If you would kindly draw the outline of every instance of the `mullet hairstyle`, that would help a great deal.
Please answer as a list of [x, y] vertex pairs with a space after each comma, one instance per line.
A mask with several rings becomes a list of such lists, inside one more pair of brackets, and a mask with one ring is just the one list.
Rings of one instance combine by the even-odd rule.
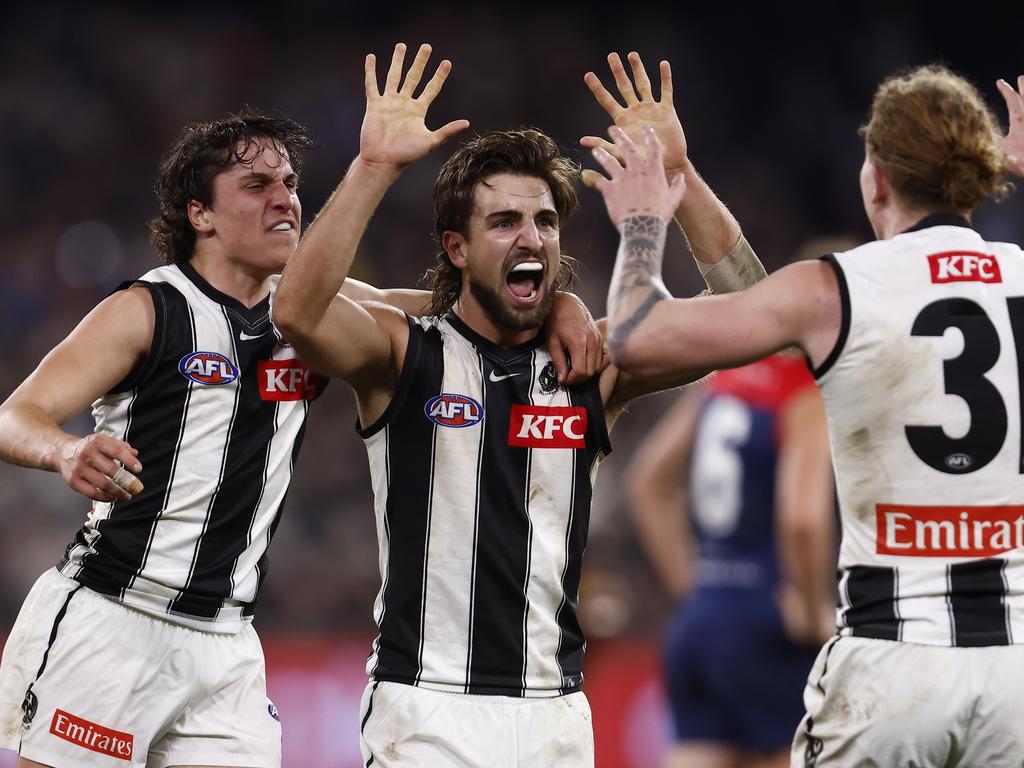
[[[459, 149], [443, 164], [434, 187], [435, 236], [439, 246], [435, 264], [426, 271], [421, 282], [431, 290], [430, 314], [442, 316], [456, 304], [462, 290], [462, 271], [453, 265], [443, 247], [443, 236], [446, 231], [455, 231], [466, 236], [468, 222], [473, 210], [475, 188], [488, 176], [498, 173], [509, 173], [543, 179], [550, 189], [561, 227], [579, 207], [580, 166], [562, 155], [554, 141], [541, 131], [531, 128], [492, 132], [472, 139]], [[576, 260], [561, 253], [553, 290], [560, 290], [570, 286], [575, 278]]]
[[869, 156], [890, 182], [898, 196], [911, 205], [944, 212], [961, 214], [973, 211], [990, 195], [1002, 200], [1013, 187], [1002, 179], [1008, 170], [1006, 156], [1000, 145], [998, 123], [976, 88], [970, 82], [941, 65], [928, 65], [909, 70], [890, 77], [881, 84], [875, 94], [868, 124], [860, 129]]
[[155, 189], [159, 200], [160, 214], [149, 222], [150, 240], [164, 262], [170, 264], [187, 262], [193, 256], [196, 240], [196, 233], [188, 217], [188, 203], [197, 200], [208, 206], [212, 205], [213, 181], [216, 176], [235, 164], [250, 165], [264, 152], [282, 149], [297, 176], [301, 175], [304, 151], [312, 146], [311, 136], [303, 126], [285, 117], [272, 117], [247, 109], [213, 122], [195, 122], [184, 127], [161, 161]]

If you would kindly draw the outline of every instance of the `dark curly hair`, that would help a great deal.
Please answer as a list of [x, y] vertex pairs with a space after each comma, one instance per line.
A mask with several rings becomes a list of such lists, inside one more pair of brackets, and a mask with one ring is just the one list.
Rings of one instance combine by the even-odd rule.
[[191, 123], [184, 128], [161, 161], [156, 187], [161, 213], [149, 222], [150, 240], [163, 261], [170, 263], [186, 262], [192, 257], [196, 241], [195, 231], [188, 217], [187, 206], [192, 199], [208, 205], [212, 203], [213, 178], [234, 164], [252, 164], [265, 148], [257, 146], [267, 140], [284, 148], [296, 175], [300, 176], [303, 160], [302, 152], [312, 146], [312, 140], [305, 127], [285, 117], [270, 117], [246, 108], [238, 113], [216, 121]]
[[[462, 271], [452, 264], [443, 246], [443, 236], [446, 231], [455, 231], [465, 235], [467, 224], [473, 209], [475, 189], [478, 183], [489, 175], [505, 172], [536, 177], [545, 181], [550, 189], [559, 218], [562, 224], [577, 210], [579, 203], [580, 166], [562, 155], [556, 143], [540, 130], [530, 128], [506, 131], [495, 131], [472, 139], [454, 153], [442, 166], [434, 187], [435, 236], [440, 247], [435, 263], [424, 275], [422, 281], [432, 292], [430, 312], [435, 315], [443, 315], [458, 301], [462, 285]], [[562, 254], [555, 283], [555, 290], [567, 287], [575, 276], [575, 260]]]

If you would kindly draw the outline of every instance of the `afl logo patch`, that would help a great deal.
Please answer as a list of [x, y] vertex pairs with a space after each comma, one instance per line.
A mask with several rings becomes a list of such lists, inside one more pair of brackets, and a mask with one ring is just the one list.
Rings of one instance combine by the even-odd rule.
[[236, 366], [226, 357], [218, 353], [211, 352], [197, 351], [184, 356], [178, 364], [178, 370], [184, 376], [194, 382], [207, 385], [220, 385], [233, 382], [238, 378], [239, 372]]
[[444, 393], [429, 400], [424, 407], [424, 413], [427, 418], [436, 424], [446, 427], [459, 428], [467, 427], [477, 424], [482, 420], [484, 411], [482, 406], [472, 398], [460, 394]]
[[973, 459], [971, 455], [964, 453], [953, 453], [946, 457], [944, 461], [947, 468], [952, 472], [964, 472], [970, 469], [973, 463]]

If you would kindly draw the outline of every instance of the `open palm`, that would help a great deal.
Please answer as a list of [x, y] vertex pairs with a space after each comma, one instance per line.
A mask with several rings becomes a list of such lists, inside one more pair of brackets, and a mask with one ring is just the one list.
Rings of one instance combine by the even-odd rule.
[[432, 49], [428, 44], [421, 45], [403, 82], [402, 77], [406, 46], [400, 42], [395, 47], [383, 91], [379, 90], [376, 73], [376, 57], [372, 54], [367, 55], [365, 63], [365, 81], [367, 106], [360, 134], [360, 156], [367, 162], [393, 165], [400, 168], [417, 160], [469, 125], [468, 120], [455, 120], [434, 131], [427, 128], [425, 121], [427, 111], [439, 93], [451, 69], [451, 61], [443, 60], [418, 97], [413, 95], [421, 80]]
[[[632, 51], [628, 56], [633, 76], [632, 82], [618, 54], [613, 53], [608, 56], [609, 65], [621, 98], [622, 104], [606, 89], [594, 72], [588, 72], [584, 79], [597, 101], [613, 120], [615, 125], [623, 129], [641, 151], [643, 147], [642, 129], [646, 127], [653, 129], [661, 147], [664, 167], [670, 173], [682, 171], [687, 164], [687, 147], [685, 135], [672, 101], [673, 94], [670, 64], [666, 61], [660, 61], [660, 99], [654, 99], [651, 83], [638, 53]], [[613, 143], [597, 136], [585, 136], [580, 143], [588, 148], [601, 147], [621, 160]]]

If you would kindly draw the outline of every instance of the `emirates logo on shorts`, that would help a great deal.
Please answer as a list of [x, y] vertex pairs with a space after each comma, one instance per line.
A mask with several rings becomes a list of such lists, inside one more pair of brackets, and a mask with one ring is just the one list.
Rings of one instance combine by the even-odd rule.
[[104, 727], [59, 709], [54, 714], [50, 728], [50, 733], [86, 749], [126, 761], [131, 761], [133, 749], [133, 735]]

